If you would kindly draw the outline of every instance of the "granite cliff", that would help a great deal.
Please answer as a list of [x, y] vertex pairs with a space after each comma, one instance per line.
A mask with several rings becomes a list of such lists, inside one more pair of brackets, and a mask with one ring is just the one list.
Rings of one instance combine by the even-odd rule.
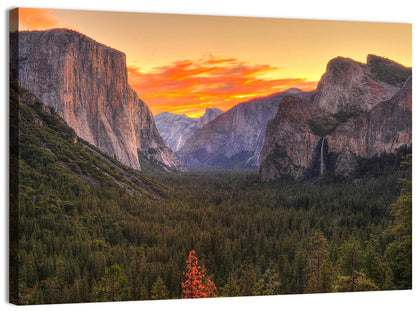
[[412, 142], [412, 79], [410, 76], [403, 87], [390, 99], [379, 104], [369, 111], [351, 119], [336, 128], [334, 132], [327, 137], [328, 151], [328, 155], [335, 154], [336, 161], [334, 169], [336, 173], [347, 174], [355, 167], [357, 156], [368, 158], [378, 156], [382, 153], [394, 153], [402, 146], [410, 147]]
[[[383, 100], [387, 100], [393, 96], [411, 73], [408, 68], [402, 66], [387, 59], [372, 55], [367, 56], [367, 64], [360, 63], [348, 58], [338, 57], [333, 59], [328, 63], [326, 71], [319, 82], [313, 99], [313, 103], [330, 113], [335, 113], [346, 110], [367, 111]], [[394, 83], [387, 83], [391, 80], [381, 78], [383, 71], [387, 76], [395, 74], [388, 68], [397, 67], [397, 72], [402, 73], [406, 77], [399, 82], [400, 78]]]
[[290, 96], [286, 96], [281, 103], [275, 118], [268, 122], [266, 132], [264, 144], [260, 156], [260, 165], [258, 171], [262, 178], [267, 180], [285, 176], [292, 176], [299, 179], [304, 173], [312, 159], [315, 147], [320, 142], [320, 137], [313, 133], [308, 122], [309, 118], [316, 118], [325, 113], [323, 109], [314, 105], [309, 101]]
[[[11, 174], [25, 185], [31, 185], [26, 189], [32, 189], [33, 185], [42, 181], [44, 188], [50, 196], [50, 191], [68, 191], [68, 184], [80, 186], [77, 190], [87, 186], [99, 185], [116, 189], [122, 189], [137, 198], [151, 198], [158, 197], [164, 187], [156, 183], [139, 172], [119, 162], [112, 157], [78, 137], [72, 128], [48, 106], [41, 103], [39, 99], [20, 85], [16, 73], [12, 72], [10, 76], [10, 118], [11, 122], [10, 133], [10, 166]], [[55, 195], [51, 195], [48, 200], [50, 208], [63, 205], [70, 202], [58, 199]], [[48, 185], [53, 185], [53, 189], [49, 189]], [[62, 183], [60, 188], [55, 185]], [[14, 194], [18, 189], [14, 187]]]
[[260, 153], [261, 149], [263, 145], [267, 122], [274, 116], [282, 99], [287, 95], [292, 95], [301, 98], [310, 98], [311, 93], [303, 92], [298, 89], [290, 89], [269, 96], [255, 99], [239, 104], [209, 122], [191, 136], [177, 153], [178, 156], [184, 165], [188, 167], [203, 168], [253, 168], [258, 166]]
[[126, 58], [125, 54], [95, 41], [77, 32], [65, 29], [54, 29], [46, 31], [19, 32], [11, 34], [11, 69], [17, 69], [21, 85], [36, 95], [43, 103], [52, 108], [74, 129], [77, 135], [127, 165], [137, 170], [141, 170], [141, 156], [167, 170], [184, 170], [183, 166], [172, 151], [167, 147], [157, 131], [151, 112], [147, 106], [129, 86], [127, 78]]
[[263, 180], [271, 180], [285, 176], [289, 176], [299, 179], [311, 180], [329, 170], [338, 174], [347, 175], [355, 169], [359, 158], [369, 158], [386, 153], [395, 153], [401, 147], [411, 147], [411, 117], [412, 89], [411, 68], [407, 68], [390, 60], [373, 55], [368, 55], [367, 64], [361, 64], [350, 59], [337, 57], [328, 63], [327, 70], [320, 81], [316, 92], [310, 101], [288, 97], [284, 98], [274, 118], [268, 122], [265, 140], [260, 157], [259, 174]]
[[193, 118], [189, 117], [184, 114], [180, 114], [180, 115], [167, 112], [160, 113], [154, 117], [157, 129], [164, 140], [173, 151], [176, 152], [183, 146], [188, 138], [197, 130], [216, 117], [224, 111], [216, 108], [206, 108], [204, 115], [199, 118]]

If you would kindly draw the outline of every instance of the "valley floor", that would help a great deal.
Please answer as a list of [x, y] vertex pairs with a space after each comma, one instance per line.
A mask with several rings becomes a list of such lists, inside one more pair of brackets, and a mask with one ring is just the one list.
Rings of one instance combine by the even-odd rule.
[[365, 162], [359, 177], [339, 178], [328, 173], [313, 182], [305, 183], [288, 180], [271, 183], [262, 183], [254, 171], [194, 171], [178, 174], [153, 174], [146, 177], [151, 183], [164, 185], [157, 197], [138, 198], [121, 189], [91, 187], [78, 190], [57, 207], [49, 206], [46, 199], [54, 194], [45, 189], [44, 198], [21, 187], [18, 249], [19, 253], [17, 278], [11, 278], [12, 299], [21, 304], [99, 301], [111, 299], [104, 294], [112, 270], [123, 285], [125, 295], [120, 294], [116, 300], [133, 300], [183, 297], [181, 284], [188, 254], [193, 249], [207, 275], [215, 284], [220, 296], [236, 296], [411, 288], [411, 262], [409, 258], [408, 239], [397, 240], [397, 223], [391, 214], [392, 204], [397, 201], [403, 186], [398, 183], [398, 178], [410, 178], [410, 169], [398, 166], [401, 160], [401, 156]]

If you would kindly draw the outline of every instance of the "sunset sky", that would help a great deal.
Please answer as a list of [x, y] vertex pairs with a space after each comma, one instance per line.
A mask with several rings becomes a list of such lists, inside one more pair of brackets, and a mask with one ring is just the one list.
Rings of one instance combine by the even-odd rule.
[[225, 111], [238, 103], [293, 87], [310, 90], [315, 88], [329, 60], [337, 56], [342, 56], [365, 62], [367, 54], [375, 54], [395, 60], [406, 66], [412, 66], [412, 43], [411, 24], [350, 22], [261, 18], [136, 13], [35, 9], [19, 9], [19, 30], [41, 30], [62, 27], [76, 30], [103, 44], [124, 52], [127, 57], [127, 66], [130, 85], [147, 104], [155, 115], [164, 111], [183, 113], [193, 117], [201, 116], [206, 108], [216, 107]]

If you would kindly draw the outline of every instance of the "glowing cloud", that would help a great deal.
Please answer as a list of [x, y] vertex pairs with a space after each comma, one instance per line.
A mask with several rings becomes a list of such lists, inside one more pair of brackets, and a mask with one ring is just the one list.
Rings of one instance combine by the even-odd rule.
[[58, 19], [52, 15], [53, 9], [41, 9], [23, 8], [19, 8], [19, 24], [20, 24], [19, 28], [24, 29], [28, 29], [32, 30], [37, 29], [45, 29], [55, 27], [58, 23]]
[[190, 116], [198, 116], [203, 114], [206, 108], [218, 107], [224, 111], [241, 102], [254, 98], [285, 90], [292, 87], [297, 87], [307, 91], [315, 88], [317, 83], [303, 78], [289, 78], [281, 79], [265, 78], [266, 73], [269, 78], [278, 68], [267, 65], [250, 64], [233, 58], [219, 58], [209, 57], [194, 61], [188, 60], [177, 61], [164, 66], [154, 68], [149, 72], [145, 72], [136, 66], [128, 66], [129, 83], [142, 99], [148, 104], [154, 115], [164, 111], [169, 111], [175, 113], [184, 113]]

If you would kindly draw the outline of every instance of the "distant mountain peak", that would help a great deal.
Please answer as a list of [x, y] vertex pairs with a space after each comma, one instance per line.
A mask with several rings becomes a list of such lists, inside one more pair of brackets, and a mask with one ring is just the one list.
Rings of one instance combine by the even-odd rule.
[[223, 113], [223, 111], [221, 109], [217, 108], [206, 108], [205, 111], [204, 115], [210, 112], [214, 112]]
[[159, 114], [155, 116], [155, 122], [159, 132], [164, 140], [174, 152], [178, 151], [182, 147], [186, 141], [194, 132], [219, 115], [223, 113], [223, 111], [217, 108], [206, 108], [204, 115], [199, 118], [191, 118], [184, 114], [176, 114], [168, 112], [164, 112]]
[[296, 88], [292, 87], [294, 88], [290, 88], [282, 92], [279, 93], [286, 94], [297, 94], [305, 92], [301, 90], [302, 89]]
[[217, 108], [206, 108], [204, 115], [199, 118], [198, 121], [198, 128], [200, 128], [204, 126], [205, 124], [209, 122], [215, 118], [219, 115], [223, 113], [223, 111]]

